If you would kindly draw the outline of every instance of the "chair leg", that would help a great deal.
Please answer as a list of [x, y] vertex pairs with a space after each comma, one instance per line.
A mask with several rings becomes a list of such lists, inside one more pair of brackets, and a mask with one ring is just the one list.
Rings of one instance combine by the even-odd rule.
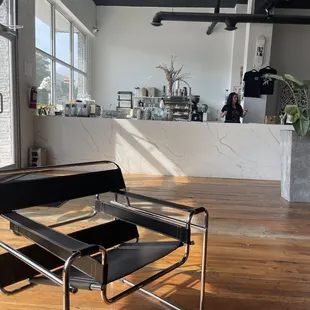
[[[139, 291], [156, 299], [166, 305], [172, 308], [173, 309], [177, 310], [181, 310], [183, 309], [179, 307], [166, 300], [151, 292], [145, 289], [141, 288], [140, 287]], [[135, 284], [128, 280], [124, 278], [121, 279], [122, 282], [131, 286], [135, 286]]]
[[207, 269], [207, 256], [208, 236], [208, 213], [206, 209], [205, 214], [205, 229], [203, 237], [202, 252], [202, 262], [201, 279], [200, 298], [200, 304], [199, 308], [200, 310], [204, 310], [205, 292], [206, 277]]
[[[63, 310], [70, 310], [70, 270], [73, 263], [76, 259], [80, 257], [81, 254], [79, 252], [75, 252], [69, 257], [65, 263], [63, 270], [63, 295]], [[74, 290], [73, 293], [76, 293], [77, 291], [78, 290]]]

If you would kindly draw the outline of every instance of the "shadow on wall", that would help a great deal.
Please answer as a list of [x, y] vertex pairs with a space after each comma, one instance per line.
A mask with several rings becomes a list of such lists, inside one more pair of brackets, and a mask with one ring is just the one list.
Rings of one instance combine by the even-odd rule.
[[[37, 119], [36, 131], [35, 138], [37, 147], [47, 148], [48, 164], [55, 165], [79, 162], [86, 162], [104, 160], [110, 160], [115, 162], [121, 166], [123, 173], [131, 174], [140, 173], [148, 175], [171, 175], [184, 176], [185, 174], [182, 167], [169, 158], [169, 154], [173, 157], [184, 157], [183, 150], [177, 155], [174, 150], [170, 150], [164, 127], [161, 131], [153, 132], [152, 126], [158, 127], [158, 123], [149, 122], [151, 128], [147, 128], [148, 134], [144, 134], [139, 126], [130, 122], [124, 122], [116, 120], [107, 120], [104, 128], [101, 127], [101, 120], [95, 120], [73, 119], [67, 120], [55, 118], [46, 118], [42, 117]], [[141, 122], [145, 125], [144, 121]]]
[[[116, 131], [115, 155], [115, 159], [117, 163], [121, 165], [126, 173], [125, 163], [128, 167], [136, 165], [142, 165], [144, 160], [155, 170], [156, 174], [161, 175], [174, 175], [185, 176], [182, 168], [175, 163], [168, 159], [162, 151], [157, 144], [147, 139], [139, 129], [131, 123], [128, 122], [124, 123], [118, 122], [119, 130]], [[126, 160], [128, 159], [122, 155], [124, 154], [119, 154], [117, 149], [118, 145], [117, 140], [122, 139], [126, 144], [132, 147], [138, 154], [136, 162], [130, 162]]]

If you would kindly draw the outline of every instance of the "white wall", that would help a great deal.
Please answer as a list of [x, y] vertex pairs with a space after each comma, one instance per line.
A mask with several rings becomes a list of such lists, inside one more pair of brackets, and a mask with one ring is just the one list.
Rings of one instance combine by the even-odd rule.
[[[184, 64], [184, 72], [189, 72], [193, 75], [189, 81], [193, 93], [201, 95], [201, 102], [210, 105], [214, 118], [217, 111], [221, 109], [226, 87], [229, 88], [232, 53], [232, 33], [224, 30], [224, 24], [219, 24], [211, 36], [205, 35], [209, 23], [165, 22], [162, 27], [154, 27], [150, 24], [154, 15], [160, 8], [106, 7], [97, 7], [97, 19], [99, 31], [94, 41], [92, 63], [92, 94], [97, 103], [107, 108], [111, 105], [117, 105], [117, 91], [122, 90], [133, 91], [134, 87], [155, 86], [161, 90], [166, 81], [163, 72], [155, 67], [162, 63], [169, 63], [172, 54], [177, 55], [177, 66]], [[191, 9], [190, 11], [208, 11], [212, 13], [213, 9]], [[189, 11], [188, 9], [176, 9], [174, 11]], [[148, 80], [149, 76], [153, 76], [152, 80]]]
[[[231, 63], [230, 82], [230, 91], [236, 86], [240, 86], [242, 83], [242, 78], [240, 77], [241, 67], [243, 67], [244, 61], [245, 44], [246, 28], [246, 24], [242, 23], [237, 25], [238, 29], [239, 30], [233, 31], [232, 48], [231, 58], [232, 57]], [[237, 4], [235, 10], [235, 14], [245, 14], [247, 11], [247, 5]]]

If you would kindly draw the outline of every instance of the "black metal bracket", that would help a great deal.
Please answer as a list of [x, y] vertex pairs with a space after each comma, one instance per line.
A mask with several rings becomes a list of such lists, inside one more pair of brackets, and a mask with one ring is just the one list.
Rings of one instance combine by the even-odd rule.
[[[217, 22], [212, 22], [212, 23], [209, 27], [206, 33], [207, 35], [211, 35], [213, 32], [215, 28], [215, 26], [219, 23]], [[220, 12], [220, 0], [217, 0], [217, 4], [214, 10], [214, 13], [219, 14]]]
[[276, 6], [282, 2], [285, 2], [282, 0], [263, 0], [264, 2], [262, 6], [258, 1], [258, 6], [256, 6], [256, 10], [254, 11], [258, 14], [261, 14], [266, 13], [270, 18], [273, 14], [271, 12]]

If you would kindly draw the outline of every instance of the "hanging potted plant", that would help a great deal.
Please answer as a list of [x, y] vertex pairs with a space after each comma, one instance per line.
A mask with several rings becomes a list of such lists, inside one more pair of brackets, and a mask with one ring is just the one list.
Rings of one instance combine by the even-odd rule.
[[[288, 201], [293, 202], [310, 202], [310, 125], [310, 120], [308, 102], [308, 94], [307, 85], [303, 82], [290, 75], [287, 74], [283, 76], [277, 75], [266, 75], [269, 77], [280, 81], [287, 84], [292, 94], [293, 101], [292, 104], [285, 107], [285, 113], [287, 117], [292, 125], [294, 130], [285, 129], [281, 131], [281, 196]], [[306, 99], [307, 104], [304, 108], [302, 97]], [[297, 93], [301, 94], [304, 96], [297, 95]]]

